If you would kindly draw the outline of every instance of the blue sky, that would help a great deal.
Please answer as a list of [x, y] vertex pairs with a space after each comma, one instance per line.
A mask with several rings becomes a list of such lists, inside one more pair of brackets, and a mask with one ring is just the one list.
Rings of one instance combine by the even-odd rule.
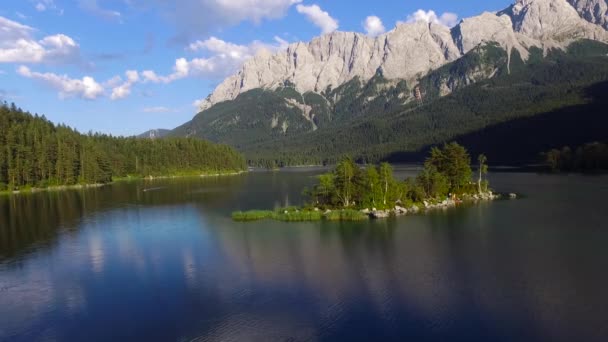
[[118, 135], [132, 135], [154, 128], [173, 128], [191, 119], [196, 112], [195, 101], [205, 98], [222, 79], [233, 72], [260, 48], [279, 49], [287, 43], [306, 41], [325, 32], [336, 30], [361, 32], [373, 35], [392, 29], [397, 21], [432, 20], [451, 26], [461, 18], [506, 8], [513, 0], [460, 1], [436, 0], [417, 2], [409, 0], [357, 1], [337, 0], [94, 0], [3, 0], [0, 9], [0, 99], [11, 102], [33, 113], [43, 114], [56, 123], [65, 123], [83, 132], [96, 131]]

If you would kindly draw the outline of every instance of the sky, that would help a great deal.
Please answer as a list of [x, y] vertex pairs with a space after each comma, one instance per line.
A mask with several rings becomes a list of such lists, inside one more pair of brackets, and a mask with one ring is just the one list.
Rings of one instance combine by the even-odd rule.
[[293, 42], [309, 40], [319, 35], [337, 30], [359, 32], [373, 36], [392, 29], [396, 23], [421, 20], [437, 22], [452, 27], [462, 18], [506, 8], [513, 0], [456, 1], [450, 0], [431, 0], [416, 2], [409, 0], [354, 1], [350, 0], [2, 0], [0, 7], [0, 100], [14, 103], [25, 110], [45, 116], [53, 122], [66, 124], [83, 132], [91, 131], [126, 136], [138, 134], [153, 128], [174, 128], [190, 120], [196, 113], [196, 103], [205, 97], [226, 77], [238, 70], [242, 63], [262, 49], [278, 50]]

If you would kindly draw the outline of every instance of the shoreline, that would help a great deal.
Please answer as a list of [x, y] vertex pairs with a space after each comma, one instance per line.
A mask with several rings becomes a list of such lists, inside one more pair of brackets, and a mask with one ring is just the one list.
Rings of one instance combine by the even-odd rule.
[[135, 177], [121, 177], [114, 179], [110, 182], [106, 183], [80, 184], [66, 185], [56, 185], [43, 188], [33, 187], [23, 190], [12, 190], [0, 191], [0, 196], [7, 196], [29, 194], [44, 192], [50, 192], [70, 190], [78, 190], [94, 188], [99, 188], [117, 183], [134, 181], [149, 180], [174, 179], [181, 178], [199, 178], [229, 176], [236, 176], [249, 172], [245, 170], [244, 171], [232, 172], [224, 172], [209, 174], [174, 175], [170, 176], [157, 176]]

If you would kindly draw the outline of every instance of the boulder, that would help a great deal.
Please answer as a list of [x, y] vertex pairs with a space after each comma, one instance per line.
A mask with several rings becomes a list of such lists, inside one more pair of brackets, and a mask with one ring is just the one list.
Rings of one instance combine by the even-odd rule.
[[407, 214], [407, 209], [400, 206], [396, 205], [394, 209], [395, 213], [398, 214]]
[[371, 212], [371, 217], [377, 219], [388, 218], [390, 215], [390, 211], [387, 211], [377, 210]]

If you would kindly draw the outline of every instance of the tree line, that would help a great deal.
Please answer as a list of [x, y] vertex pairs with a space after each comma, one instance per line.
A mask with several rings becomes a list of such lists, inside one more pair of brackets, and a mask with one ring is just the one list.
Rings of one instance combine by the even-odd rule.
[[439, 200], [444, 199], [451, 195], [456, 198], [466, 194], [474, 194], [487, 192], [489, 184], [485, 177], [487, 170], [487, 159], [483, 154], [478, 157], [477, 181], [473, 182], [473, 172], [471, 166], [471, 158], [467, 150], [455, 142], [432, 148], [422, 171], [416, 178], [408, 178], [403, 181], [396, 180], [393, 175], [393, 169], [389, 163], [383, 163], [378, 166], [370, 165], [363, 167], [358, 166], [351, 157], [344, 157], [331, 172], [319, 176], [319, 183], [310, 190], [305, 191], [311, 200], [311, 205], [322, 208], [371, 208], [384, 209], [393, 208], [397, 202], [407, 206], [427, 200]]
[[9, 105], [5, 103], [0, 106], [0, 190], [15, 190], [30, 187], [43, 187], [61, 185], [107, 183], [117, 178], [132, 176], [136, 177], [193, 174], [239, 171], [246, 168], [245, 159], [231, 147], [191, 138], [147, 139], [120, 137], [96, 133], [83, 134], [65, 125], [54, 125], [43, 116], [33, 115], [18, 108], [13, 104]]
[[553, 172], [588, 172], [604, 170], [608, 170], [608, 145], [604, 143], [596, 142], [586, 144], [575, 149], [566, 146], [560, 149], [553, 149], [541, 155], [547, 168]]

